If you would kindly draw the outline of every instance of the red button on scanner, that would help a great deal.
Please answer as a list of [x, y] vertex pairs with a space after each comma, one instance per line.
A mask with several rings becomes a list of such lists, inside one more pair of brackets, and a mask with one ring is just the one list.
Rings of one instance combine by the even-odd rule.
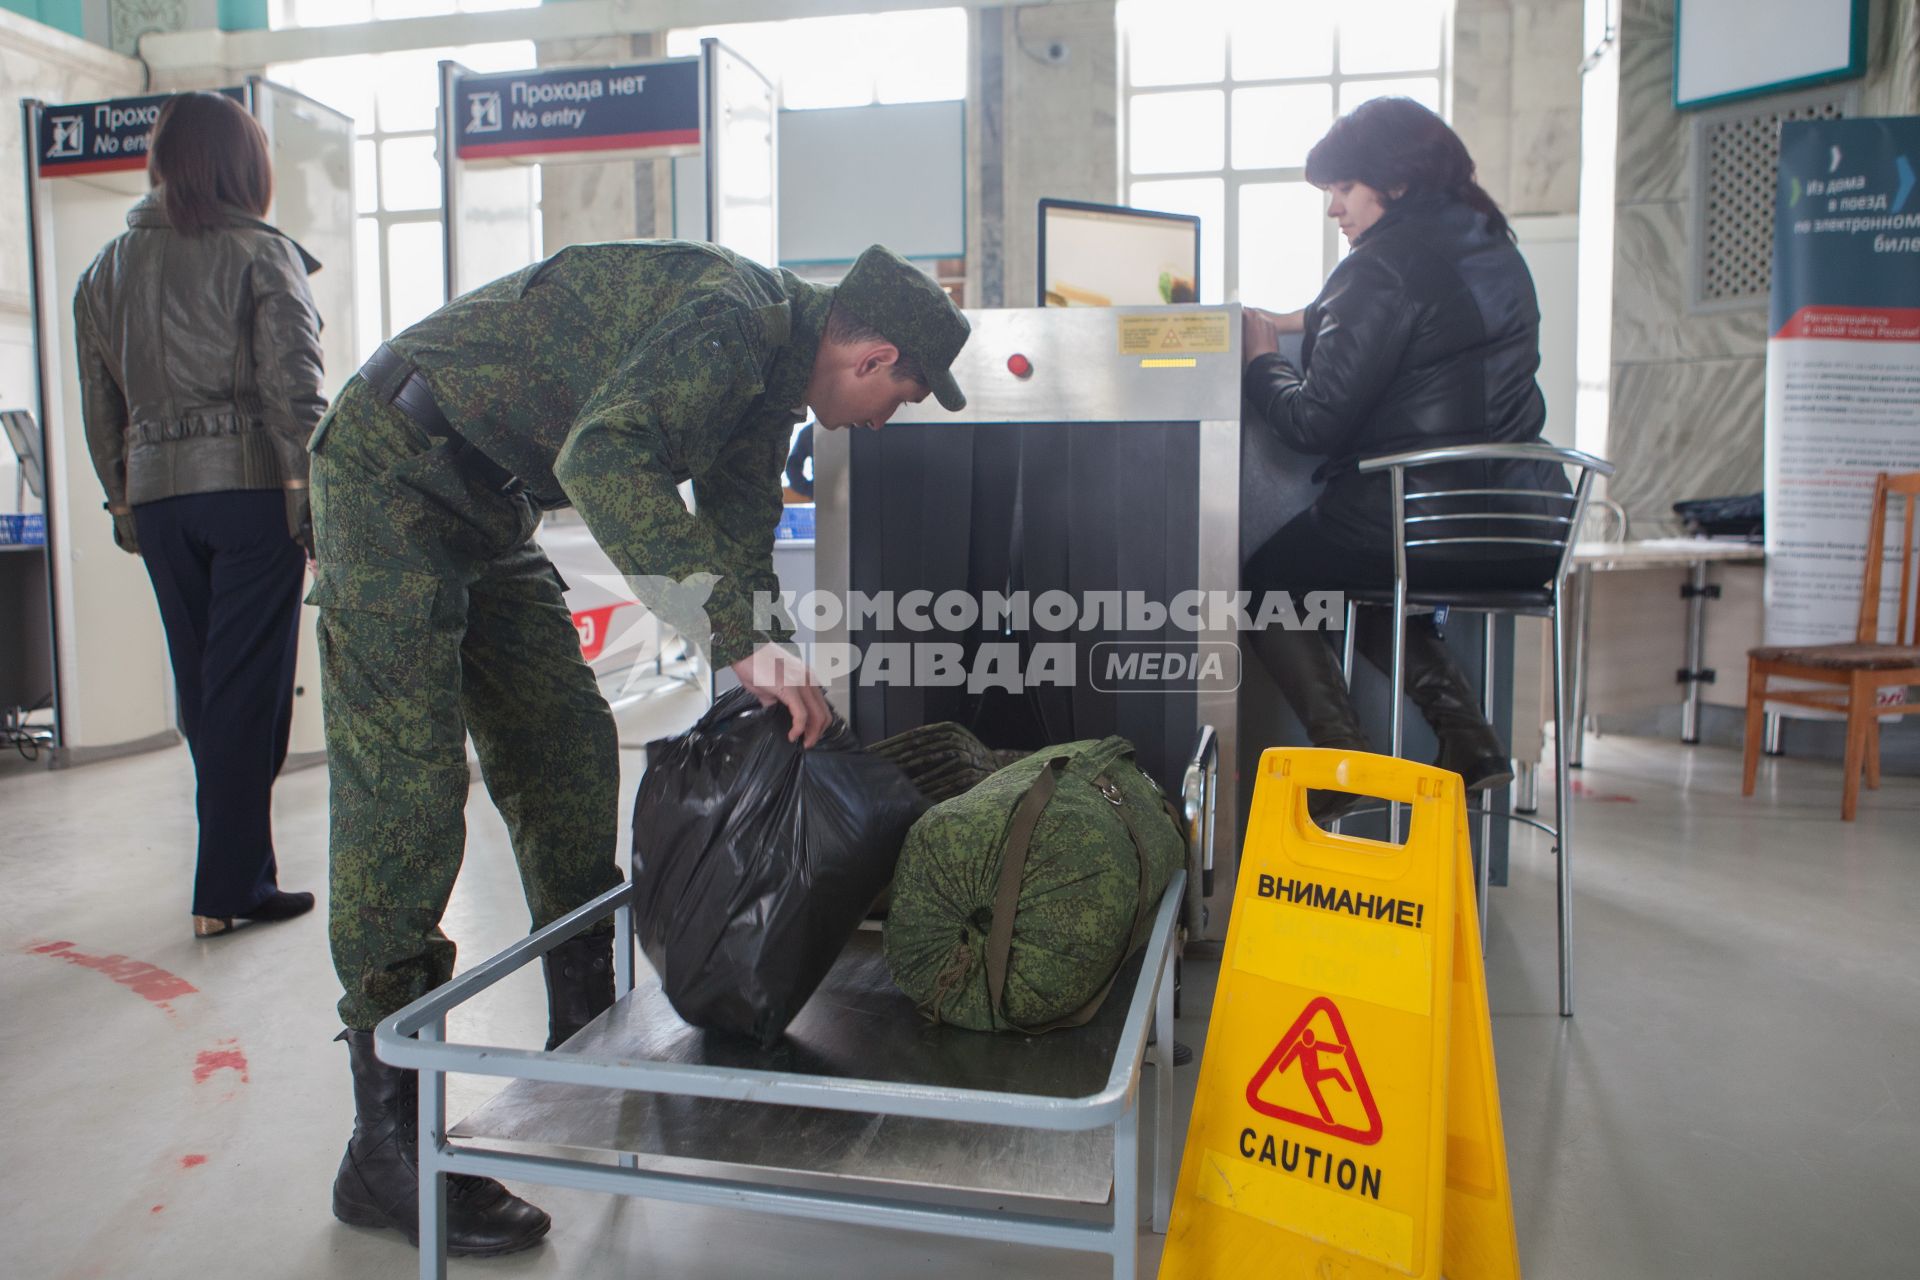
[[1031, 361], [1023, 354], [1016, 353], [1007, 359], [1007, 369], [1015, 376], [1023, 379], [1031, 376], [1033, 369]]

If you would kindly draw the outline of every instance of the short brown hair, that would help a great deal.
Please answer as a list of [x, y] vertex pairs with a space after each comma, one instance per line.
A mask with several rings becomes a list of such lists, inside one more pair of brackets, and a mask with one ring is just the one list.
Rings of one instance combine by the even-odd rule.
[[224, 206], [233, 206], [262, 217], [272, 200], [273, 180], [265, 133], [253, 116], [235, 100], [219, 93], [193, 92], [174, 96], [161, 109], [151, 134], [148, 152], [149, 182], [161, 188], [167, 217], [175, 231], [190, 237], [228, 225]]
[[1342, 181], [1363, 183], [1378, 192], [1387, 208], [1407, 197], [1431, 197], [1462, 202], [1484, 215], [1492, 233], [1513, 240], [1515, 235], [1492, 197], [1477, 183], [1474, 162], [1459, 135], [1429, 108], [1403, 96], [1372, 99], [1336, 121], [1327, 133], [1308, 153], [1304, 172], [1308, 182], [1323, 189]]
[[830, 307], [823, 334], [824, 340], [838, 345], [856, 345], [869, 342], [884, 342], [894, 345], [898, 354], [891, 368], [892, 377], [897, 380], [919, 382], [923, 387], [929, 385], [927, 376], [921, 362], [904, 352], [889, 338], [843, 307], [836, 305]]

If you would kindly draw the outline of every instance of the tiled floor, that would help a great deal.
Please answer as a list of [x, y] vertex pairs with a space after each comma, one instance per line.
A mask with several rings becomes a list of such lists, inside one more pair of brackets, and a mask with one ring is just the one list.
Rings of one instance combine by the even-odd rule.
[[[1767, 761], [1759, 797], [1739, 799], [1736, 755], [1615, 737], [1590, 743], [1577, 858], [1577, 1018], [1554, 1014], [1552, 861], [1544, 844], [1516, 838], [1514, 885], [1494, 892], [1489, 933], [1490, 989], [1523, 1262], [1529, 1278], [1816, 1278], [1920, 1275], [1920, 783], [1896, 778], [1864, 799], [1859, 823], [1840, 824], [1837, 769], [1798, 761]], [[9, 1226], [8, 1277], [408, 1277], [416, 1257], [397, 1235], [347, 1229], [331, 1219], [326, 1195], [352, 1113], [322, 913], [203, 944], [187, 930], [193, 812], [187, 755], [180, 749], [61, 773], [0, 773], [0, 991], [3, 995], [0, 1197]], [[528, 1188], [557, 1221], [549, 1241], [524, 1256], [454, 1265], [456, 1276], [719, 1277], [1104, 1277], [1097, 1258]], [[469, 959], [494, 953], [526, 928], [503, 829], [476, 786], [469, 809], [469, 857], [447, 923]], [[324, 890], [325, 771], [317, 768], [285, 777], [276, 793], [283, 885]], [[538, 977], [523, 973], [453, 1033], [536, 1044], [545, 1031]], [[1191, 965], [1183, 1039], [1202, 1045], [1209, 965]], [[487, 1091], [476, 1083], [453, 1091], [456, 1115]], [[1159, 1246], [1146, 1236], [1140, 1274], [1152, 1275]]]

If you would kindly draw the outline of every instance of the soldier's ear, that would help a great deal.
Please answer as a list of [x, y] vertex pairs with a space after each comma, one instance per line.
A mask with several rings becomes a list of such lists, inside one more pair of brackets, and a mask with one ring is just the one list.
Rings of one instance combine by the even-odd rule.
[[890, 343], [878, 342], [867, 347], [861, 354], [855, 367], [859, 375], [868, 376], [883, 370], [889, 370], [898, 361], [900, 353], [897, 347]]

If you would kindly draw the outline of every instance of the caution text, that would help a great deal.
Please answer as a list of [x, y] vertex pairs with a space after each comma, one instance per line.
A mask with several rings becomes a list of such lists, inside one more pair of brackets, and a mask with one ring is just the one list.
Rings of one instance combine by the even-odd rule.
[[1258, 877], [1258, 896], [1372, 920], [1384, 921], [1414, 929], [1421, 928], [1424, 915], [1424, 905], [1410, 900], [1334, 887], [1307, 880], [1263, 874]]
[[1239, 1150], [1243, 1158], [1281, 1169], [1291, 1174], [1366, 1196], [1377, 1201], [1381, 1194], [1382, 1171], [1370, 1165], [1298, 1142], [1279, 1139], [1246, 1127], [1239, 1136]]

